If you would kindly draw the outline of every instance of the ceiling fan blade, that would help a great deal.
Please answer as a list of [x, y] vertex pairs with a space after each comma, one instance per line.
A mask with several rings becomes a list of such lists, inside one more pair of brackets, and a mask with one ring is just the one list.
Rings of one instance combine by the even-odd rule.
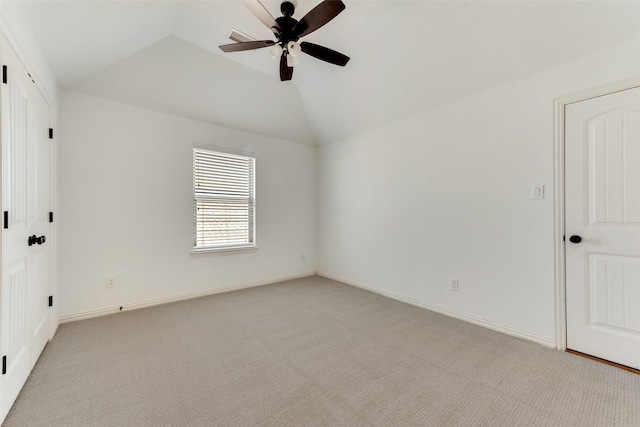
[[275, 44], [275, 42], [270, 40], [261, 40], [257, 41], [241, 42], [224, 45], [218, 47], [225, 52], [232, 52], [248, 50], [252, 50], [266, 47], [271, 46]]
[[287, 81], [292, 79], [293, 71], [293, 67], [290, 67], [287, 65], [286, 52], [281, 56], [280, 65], [280, 77], [281, 81]]
[[343, 2], [339, 0], [324, 0], [302, 18], [300, 20], [293, 29], [294, 33], [300, 37], [305, 36], [321, 27], [330, 21], [346, 8]]
[[275, 19], [266, 8], [259, 0], [245, 0], [244, 2], [248, 9], [266, 26], [274, 32], [274, 34], [280, 34], [282, 30], [281, 26], [277, 23]]
[[322, 46], [307, 42], [302, 42], [300, 45], [302, 51], [318, 59], [337, 65], [341, 66], [345, 66], [350, 59], [349, 57], [343, 54], [328, 48]]

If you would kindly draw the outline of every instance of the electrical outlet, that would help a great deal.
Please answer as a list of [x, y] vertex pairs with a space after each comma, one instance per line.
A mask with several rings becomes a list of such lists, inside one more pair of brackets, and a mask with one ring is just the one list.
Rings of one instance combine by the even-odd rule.
[[452, 279], [450, 289], [453, 291], [459, 291], [459, 280], [455, 279]]
[[116, 286], [116, 279], [113, 277], [107, 277], [106, 280], [106, 287], [109, 288], [115, 288]]

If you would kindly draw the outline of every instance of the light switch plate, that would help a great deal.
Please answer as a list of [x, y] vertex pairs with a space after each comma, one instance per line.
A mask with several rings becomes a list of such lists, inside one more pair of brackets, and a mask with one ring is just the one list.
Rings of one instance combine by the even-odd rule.
[[531, 188], [531, 199], [544, 199], [545, 187], [544, 185], [532, 185]]

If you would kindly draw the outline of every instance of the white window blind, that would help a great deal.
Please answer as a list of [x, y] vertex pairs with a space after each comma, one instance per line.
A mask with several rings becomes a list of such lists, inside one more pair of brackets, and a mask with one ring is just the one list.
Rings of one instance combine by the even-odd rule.
[[251, 157], [232, 154], [194, 147], [193, 152], [194, 192], [194, 249], [222, 249], [248, 247], [255, 246], [254, 172], [255, 166], [255, 159]]

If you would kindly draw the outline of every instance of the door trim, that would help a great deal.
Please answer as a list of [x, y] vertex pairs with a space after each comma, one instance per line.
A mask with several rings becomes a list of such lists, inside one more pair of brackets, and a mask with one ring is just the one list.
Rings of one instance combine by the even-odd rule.
[[635, 78], [605, 85], [571, 94], [554, 100], [554, 201], [555, 275], [555, 309], [556, 317], [555, 322], [556, 336], [555, 343], [557, 349], [563, 351], [567, 350], [566, 288], [565, 245], [563, 239], [565, 232], [565, 141], [565, 106], [574, 103], [634, 88], [640, 86], [640, 76]]

